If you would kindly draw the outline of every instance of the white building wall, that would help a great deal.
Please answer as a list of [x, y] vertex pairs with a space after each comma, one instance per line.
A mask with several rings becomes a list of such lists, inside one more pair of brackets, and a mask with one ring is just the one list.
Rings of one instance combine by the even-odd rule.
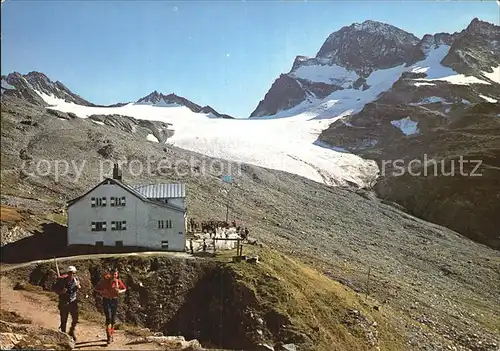
[[[149, 203], [143, 203], [138, 206], [139, 219], [139, 223], [141, 230], [140, 239], [144, 244], [144, 246], [156, 249], [162, 249], [162, 241], [168, 241], [168, 251], [184, 251], [186, 238], [184, 213]], [[158, 228], [158, 220], [172, 220], [172, 228]]]
[[[143, 201], [116, 184], [102, 184], [68, 208], [68, 245], [82, 244], [87, 245], [94, 245], [101, 240], [105, 246], [115, 246], [117, 241], [122, 241], [124, 246], [140, 246], [162, 250], [162, 241], [168, 241], [170, 251], [184, 251], [185, 245], [185, 224], [184, 213], [159, 206]], [[126, 197], [126, 206], [110, 207], [110, 197], [122, 197]], [[106, 197], [106, 207], [91, 207], [91, 197]], [[106, 231], [91, 231], [91, 222], [106, 221]], [[111, 221], [126, 221], [126, 230], [111, 230]], [[158, 222], [157, 221], [171, 219], [174, 227], [170, 229], [158, 229]]]

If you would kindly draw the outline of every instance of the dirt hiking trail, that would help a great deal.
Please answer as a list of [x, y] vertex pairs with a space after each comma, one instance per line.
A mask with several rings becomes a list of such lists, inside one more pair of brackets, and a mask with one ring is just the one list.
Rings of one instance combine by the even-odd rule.
[[[16, 312], [25, 318], [31, 320], [33, 324], [52, 329], [57, 330], [59, 326], [59, 313], [56, 302], [51, 301], [49, 297], [32, 292], [13, 289], [13, 284], [7, 277], [3, 276], [0, 280], [0, 299], [2, 309], [9, 311]], [[91, 322], [85, 320], [80, 317], [76, 330], [76, 345], [75, 349], [84, 350], [109, 349], [110, 350], [147, 350], [162, 349], [159, 345], [150, 343], [146, 344], [128, 344], [138, 338], [127, 336], [124, 331], [115, 330], [114, 342], [108, 346], [106, 343], [106, 338], [104, 326]], [[69, 317], [68, 326], [71, 322], [71, 317]]]

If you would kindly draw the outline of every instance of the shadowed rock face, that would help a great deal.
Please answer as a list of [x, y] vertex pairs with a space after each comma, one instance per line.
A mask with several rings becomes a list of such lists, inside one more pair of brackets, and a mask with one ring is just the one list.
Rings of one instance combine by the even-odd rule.
[[308, 66], [329, 66], [336, 65], [357, 73], [359, 77], [358, 81], [352, 84], [353, 89], [363, 89], [364, 77], [368, 76], [373, 70], [397, 66], [410, 60], [412, 56], [423, 56], [419, 51], [415, 52], [414, 48], [420, 41], [413, 35], [388, 24], [372, 21], [366, 21], [361, 24], [354, 24], [331, 34], [320, 49], [315, 58], [308, 58], [304, 56], [297, 56], [289, 73], [283, 74], [275, 81], [267, 94], [250, 116], [257, 117], [274, 114], [280, 111], [288, 109], [297, 105], [311, 97], [322, 99], [342, 87], [333, 82], [342, 77], [334, 77], [331, 84], [323, 82], [316, 82], [295, 77], [294, 73], [301, 67]]
[[[320, 140], [330, 145], [344, 148], [367, 158], [376, 160], [382, 172], [375, 189], [380, 196], [403, 205], [414, 215], [448, 227], [476, 241], [499, 250], [500, 246], [498, 235], [500, 203], [499, 163], [500, 155], [500, 105], [486, 102], [477, 96], [477, 88], [452, 86], [447, 84], [427, 88], [429, 92], [403, 85], [395, 89], [376, 102], [369, 104], [359, 113], [334, 123], [320, 135]], [[405, 119], [415, 124], [417, 128], [414, 134], [406, 135], [393, 123]], [[477, 163], [467, 162], [461, 175], [460, 158], [481, 161], [480, 167], [476, 172], [479, 176], [470, 176]], [[395, 160], [401, 160], [406, 170], [404, 174], [390, 167]], [[430, 163], [427, 168], [422, 164], [425, 159], [437, 161], [437, 167]], [[408, 169], [411, 160], [417, 160], [411, 171], [418, 176], [410, 175]], [[424, 101], [431, 93], [436, 99]], [[496, 88], [496, 97], [500, 98], [500, 89]], [[452, 172], [452, 166], [455, 172], [452, 176], [443, 176]], [[401, 103], [407, 99], [414, 102]]]
[[486, 22], [480, 21], [476, 17], [469, 25], [466, 29], [457, 35], [452, 45], [448, 54], [442, 61], [443, 65], [451, 67], [457, 72], [477, 75], [481, 75], [481, 71], [491, 72], [491, 68], [500, 65], [500, 27]]
[[8, 349], [38, 349], [67, 350], [71, 350], [75, 347], [75, 343], [67, 334], [60, 332], [29, 324], [13, 323], [0, 320], [0, 333], [2, 337], [0, 347], [5, 350]]
[[174, 135], [174, 131], [172, 128], [172, 124], [159, 121], [139, 120], [132, 117], [114, 114], [116, 115], [92, 115], [88, 118], [99, 124], [119, 129], [127, 133], [143, 135], [145, 138], [148, 134], [152, 134], [157, 139], [159, 143], [165, 143], [167, 139]]
[[[417, 49], [423, 54], [439, 45], [452, 45], [441, 64], [450, 66], [457, 72], [474, 76], [489, 84], [456, 85], [445, 81], [437, 81], [417, 86], [417, 80], [426, 77], [425, 73], [406, 73], [392, 87], [375, 101], [367, 105], [358, 113], [335, 122], [320, 134], [319, 140], [332, 146], [341, 147], [377, 161], [383, 173], [376, 187], [379, 195], [404, 206], [414, 214], [424, 219], [450, 227], [474, 240], [498, 249], [500, 245], [497, 229], [500, 225], [498, 218], [500, 187], [495, 180], [500, 178], [497, 162], [500, 152], [500, 118], [500, 105], [494, 101], [500, 101], [500, 85], [482, 74], [496, 67], [500, 53], [500, 27], [475, 20], [463, 31], [454, 35], [442, 34], [424, 36]], [[459, 175], [455, 177], [433, 176], [414, 177], [409, 175], [397, 176], [387, 170], [384, 162], [399, 159], [409, 161], [414, 159], [422, 161], [424, 156], [446, 163], [445, 172], [449, 172], [452, 164], [458, 162], [461, 157], [482, 161], [480, 178]], [[416, 126], [410, 135], [405, 135], [401, 122]]]

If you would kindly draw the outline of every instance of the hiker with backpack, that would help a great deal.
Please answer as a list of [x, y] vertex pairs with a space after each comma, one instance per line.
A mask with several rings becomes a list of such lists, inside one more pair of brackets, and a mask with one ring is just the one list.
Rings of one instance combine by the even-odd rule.
[[122, 281], [118, 276], [118, 270], [109, 270], [98, 283], [95, 289], [98, 292], [102, 295], [102, 303], [105, 316], [107, 343], [109, 344], [113, 341], [113, 337], [115, 321], [118, 304], [119, 295], [126, 291], [126, 287]]
[[77, 291], [82, 288], [76, 273], [77, 271], [75, 266], [69, 266], [66, 274], [58, 276], [53, 288], [53, 289], [59, 296], [59, 301], [58, 306], [60, 313], [60, 330], [64, 333], [66, 333], [66, 329], [68, 317], [70, 314], [72, 320], [70, 329], [68, 335], [72, 337], [76, 342], [75, 329], [78, 322], [78, 317], [79, 313], [78, 308]]

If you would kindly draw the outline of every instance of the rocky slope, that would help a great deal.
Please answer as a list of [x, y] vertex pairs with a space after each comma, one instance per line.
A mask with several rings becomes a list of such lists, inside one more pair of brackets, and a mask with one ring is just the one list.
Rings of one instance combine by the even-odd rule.
[[207, 350], [202, 348], [197, 340], [186, 341], [184, 338], [175, 336], [165, 337], [156, 332], [156, 336], [148, 329], [132, 328], [128, 331], [124, 326], [115, 332], [113, 346], [107, 346], [100, 314], [91, 320], [87, 317], [95, 317], [85, 309], [81, 308], [79, 322], [77, 328], [77, 338], [76, 342], [66, 334], [58, 332], [59, 320], [59, 314], [56, 301], [57, 297], [52, 293], [43, 291], [40, 286], [30, 285], [27, 280], [12, 282], [6, 276], [2, 276], [0, 295], [2, 306], [0, 310], [0, 349], [5, 350], [71, 350], [75, 349], [84, 350], [94, 350], [104, 348], [120, 350], [155, 350], [198, 351]]
[[[480, 79], [469, 84], [459, 83], [453, 80], [422, 80], [428, 77], [425, 71], [404, 73], [391, 89], [379, 96], [377, 100], [366, 105], [360, 112], [337, 121], [321, 133], [319, 140], [330, 145], [344, 148], [376, 160], [381, 168], [381, 177], [376, 188], [380, 195], [405, 206], [413, 213], [428, 220], [445, 225], [477, 241], [498, 249], [500, 245], [498, 234], [499, 219], [495, 214], [500, 210], [498, 196], [500, 189], [495, 179], [499, 179], [498, 156], [500, 152], [500, 118], [500, 73], [487, 72], [500, 57], [500, 27], [474, 20], [465, 30], [453, 36], [444, 34], [424, 37], [420, 44], [424, 53], [454, 42], [440, 63], [450, 65], [456, 71]], [[430, 176], [412, 176], [406, 171], [404, 175], [387, 168], [391, 161], [400, 160], [407, 167], [410, 161], [423, 162], [425, 158], [438, 161], [438, 169], [427, 172], [413, 172], [417, 174], [424, 173]], [[469, 176], [471, 170], [469, 166], [459, 175], [459, 158], [482, 161], [477, 173], [482, 177]], [[450, 176], [454, 166], [454, 176]]]
[[[22, 101], [2, 99], [2, 152], [1, 165], [2, 205], [14, 208], [21, 219], [5, 224], [8, 230], [13, 226], [32, 225], [26, 230], [36, 234], [3, 246], [0, 258], [17, 258], [22, 251], [24, 259], [38, 259], [41, 253], [51, 258], [64, 243], [65, 227], [48, 219], [48, 214], [64, 209], [65, 201], [80, 194], [99, 181], [101, 171], [110, 175], [113, 160], [129, 161], [131, 165], [123, 167], [126, 181], [133, 183], [180, 181], [187, 183], [189, 216], [199, 219], [224, 218], [226, 201], [220, 192], [220, 176], [230, 168], [238, 186], [233, 189], [230, 216], [250, 229], [250, 235], [273, 248], [311, 265], [329, 277], [360, 293], [366, 292], [367, 269], [372, 268], [368, 294], [379, 303], [378, 308], [391, 310], [402, 316], [393, 323], [400, 326], [405, 350], [436, 350], [454, 346], [461, 350], [475, 349], [494, 350], [500, 343], [500, 333], [494, 317], [500, 313], [496, 282], [500, 275], [497, 252], [475, 243], [451, 230], [426, 222], [406, 213], [393, 203], [377, 199], [370, 191], [340, 187], [331, 187], [288, 173], [222, 161], [169, 146], [145, 141], [144, 137], [118, 125], [99, 125], [90, 119], [72, 118], [63, 121], [42, 108]], [[305, 305], [303, 300], [285, 313], [292, 320], [301, 319], [306, 335], [317, 335], [312, 321], [298, 317], [311, 315], [310, 310], [298, 308]], [[286, 287], [289, 279], [300, 285], [304, 275], [293, 276], [295, 269], [282, 269]], [[104, 143], [113, 147], [113, 159], [108, 159], [99, 152]], [[151, 171], [137, 172], [134, 159], [151, 166]], [[67, 160], [68, 170], [60, 162], [60, 172], [54, 172], [55, 163]], [[316, 305], [320, 316], [333, 314]], [[250, 281], [257, 282], [270, 277], [255, 275]], [[292, 294], [299, 297], [307, 289], [303, 286]], [[40, 160], [47, 160], [52, 168], [48, 173], [44, 165]], [[261, 303], [276, 304], [272, 297]], [[310, 295], [305, 300], [315, 301], [317, 295]], [[283, 294], [283, 303], [289, 300], [290, 294]], [[325, 300], [324, 306], [338, 305]], [[276, 271], [268, 271], [273, 277]]]

